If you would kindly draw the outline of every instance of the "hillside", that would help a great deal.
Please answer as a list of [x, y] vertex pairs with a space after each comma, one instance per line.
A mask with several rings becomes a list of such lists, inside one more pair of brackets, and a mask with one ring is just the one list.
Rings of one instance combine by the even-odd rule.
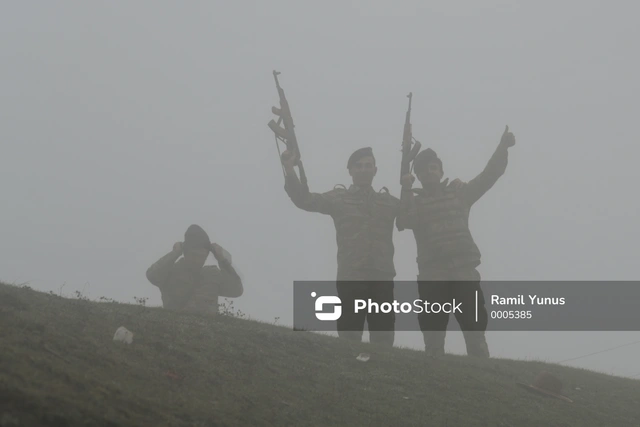
[[[542, 363], [493, 359], [484, 361], [461, 356], [448, 356], [441, 360], [428, 360], [422, 352], [403, 349], [378, 349], [369, 344], [353, 344], [334, 338], [228, 316], [214, 318], [183, 314], [137, 305], [70, 299], [0, 283], [0, 426], [246, 426], [276, 425], [307, 426], [586, 426], [640, 426], [640, 381]], [[575, 401], [571, 403], [530, 393], [516, 385], [516, 380], [529, 383], [543, 368], [554, 373], [564, 381], [564, 394]], [[123, 325], [135, 334], [132, 345], [112, 341], [115, 330]], [[364, 363], [355, 359], [360, 352], [373, 353], [370, 361]]]

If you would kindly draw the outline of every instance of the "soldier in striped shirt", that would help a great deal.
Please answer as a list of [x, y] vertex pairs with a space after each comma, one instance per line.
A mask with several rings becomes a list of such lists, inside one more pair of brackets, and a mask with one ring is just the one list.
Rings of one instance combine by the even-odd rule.
[[[402, 178], [401, 209], [397, 222], [404, 228], [413, 230], [417, 245], [419, 275], [418, 280], [420, 298], [430, 302], [461, 301], [467, 309], [455, 314], [464, 334], [468, 356], [489, 357], [489, 352], [485, 337], [488, 318], [480, 283], [481, 278], [477, 268], [480, 264], [481, 254], [472, 237], [468, 225], [470, 209], [496, 182], [505, 173], [508, 157], [508, 148], [515, 145], [515, 138], [507, 127], [496, 150], [485, 168], [476, 178], [461, 186], [448, 185], [448, 180], [442, 181], [443, 173], [442, 162], [431, 148], [419, 153], [414, 162], [415, 173], [423, 187], [419, 189], [410, 189], [415, 179], [410, 173]], [[437, 357], [444, 354], [446, 330], [449, 318], [449, 313], [428, 314], [422, 313], [417, 316], [424, 336], [425, 350], [429, 356]], [[475, 291], [478, 291], [478, 321], [475, 317]]]
[[396, 274], [393, 261], [394, 249], [392, 238], [395, 221], [399, 211], [400, 201], [385, 189], [377, 192], [371, 187], [377, 168], [371, 147], [365, 147], [354, 152], [347, 161], [347, 168], [354, 182], [347, 188], [337, 185], [333, 190], [323, 193], [311, 193], [299, 180], [294, 170], [297, 160], [287, 150], [281, 155], [286, 174], [285, 189], [295, 206], [303, 210], [331, 216], [335, 225], [338, 250], [337, 290], [343, 306], [342, 315], [337, 322], [339, 337], [361, 342], [365, 320], [369, 324], [370, 342], [388, 346], [393, 346], [395, 317], [393, 312], [368, 314], [364, 311], [354, 314], [352, 309], [355, 299], [371, 299], [379, 304], [386, 302], [392, 303], [394, 297], [393, 280]]

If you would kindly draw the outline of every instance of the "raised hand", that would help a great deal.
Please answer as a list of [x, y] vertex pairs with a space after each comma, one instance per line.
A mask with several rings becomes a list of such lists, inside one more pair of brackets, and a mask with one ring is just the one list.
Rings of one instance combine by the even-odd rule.
[[221, 262], [226, 263], [230, 263], [230, 261], [229, 260], [225, 258], [224, 254], [225, 250], [221, 246], [216, 243], [211, 243], [210, 249], [216, 259], [219, 263]]
[[401, 182], [402, 188], [409, 189], [411, 189], [413, 184], [415, 180], [415, 176], [409, 173], [410, 174], [406, 174], [402, 177]]
[[282, 164], [283, 164], [286, 170], [292, 170], [295, 165], [297, 164], [298, 160], [297, 156], [292, 152], [288, 151], [290, 150], [286, 150], [282, 153], [281, 158]]
[[450, 185], [456, 190], [458, 190], [462, 188], [466, 183], [457, 178], [450, 183]]
[[515, 145], [515, 137], [513, 133], [509, 132], [509, 128], [508, 125], [507, 125], [503, 134], [501, 138], [500, 145], [504, 146], [505, 147], [511, 147]]

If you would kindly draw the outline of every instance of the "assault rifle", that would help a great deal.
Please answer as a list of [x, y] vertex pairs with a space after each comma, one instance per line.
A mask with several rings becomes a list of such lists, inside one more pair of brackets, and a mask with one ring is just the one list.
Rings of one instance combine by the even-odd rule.
[[[273, 74], [279, 97], [280, 108], [272, 107], [272, 112], [279, 117], [277, 123], [272, 119], [268, 124], [269, 128], [274, 132], [276, 140], [276, 145], [279, 151], [278, 141], [282, 141], [286, 146], [288, 151], [297, 158], [297, 163], [300, 173], [300, 181], [304, 187], [308, 189], [307, 180], [301, 160], [301, 156], [296, 136], [294, 130], [294, 125], [289, 105], [282, 88], [279, 83], [278, 76], [281, 73], [274, 70]], [[284, 124], [284, 129], [280, 124]]]
[[412, 136], [412, 127], [410, 119], [411, 115], [411, 111], [412, 93], [410, 93], [406, 96], [410, 99], [405, 121], [402, 144], [401, 177], [411, 172], [411, 163], [419, 152], [422, 144]]

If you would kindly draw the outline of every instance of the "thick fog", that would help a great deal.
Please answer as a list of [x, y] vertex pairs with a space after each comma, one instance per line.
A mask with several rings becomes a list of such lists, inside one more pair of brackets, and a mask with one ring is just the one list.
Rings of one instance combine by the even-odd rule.
[[[279, 1], [223, 2], [5, 2], [0, 9], [0, 188], [3, 204], [0, 220], [0, 280], [71, 296], [77, 290], [94, 300], [102, 296], [134, 304], [133, 297], [149, 297], [148, 305], [161, 305], [160, 292], [146, 280], [145, 270], [181, 240], [188, 225], [197, 223], [230, 252], [244, 279], [245, 294], [233, 304], [256, 320], [292, 325], [292, 281], [336, 279], [336, 234], [330, 217], [298, 210], [287, 197], [273, 134], [267, 125], [278, 99], [271, 70], [277, 69], [292, 110], [310, 190], [320, 193], [350, 182], [346, 160], [355, 149], [371, 145], [379, 167], [373, 188], [386, 187], [399, 198], [400, 145], [408, 92], [413, 92], [413, 133], [425, 146], [434, 148], [443, 161], [445, 177], [468, 181], [483, 170], [507, 124], [516, 137], [505, 175], [471, 210], [471, 231], [483, 255], [480, 270], [484, 280], [638, 280], [639, 146], [634, 127], [640, 115], [637, 3], [592, 1], [536, 2], [483, 1], [445, 2], [363, 0], [311, 2]], [[639, 340], [639, 333], [487, 333], [492, 356], [556, 362]], [[640, 374], [640, 343], [576, 360], [567, 364], [627, 376]], [[417, 274], [415, 238], [409, 231], [395, 234], [397, 280], [414, 280]], [[421, 332], [397, 332], [396, 345], [422, 348]], [[465, 353], [462, 335], [449, 334], [447, 351]]]

